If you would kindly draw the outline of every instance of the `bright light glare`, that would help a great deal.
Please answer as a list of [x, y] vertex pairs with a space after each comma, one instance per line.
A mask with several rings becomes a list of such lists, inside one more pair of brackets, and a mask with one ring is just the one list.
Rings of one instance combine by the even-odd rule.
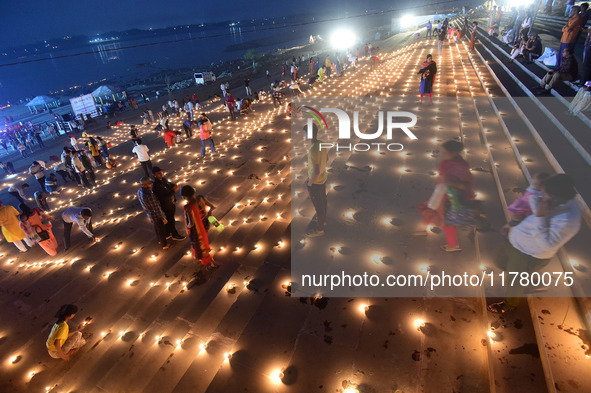
[[351, 30], [338, 30], [333, 33], [331, 37], [331, 42], [332, 46], [336, 49], [340, 49], [342, 50], [347, 49], [354, 45], [356, 40], [356, 36]]
[[275, 369], [271, 374], [271, 380], [276, 384], [281, 384], [284, 376], [284, 370], [282, 369]]
[[377, 265], [380, 265], [383, 261], [383, 256], [380, 254], [374, 254], [370, 256], [370, 261]]
[[406, 29], [412, 27], [416, 25], [416, 20], [414, 16], [412, 15], [404, 15], [400, 20], [400, 24], [401, 28]]
[[420, 331], [421, 328], [424, 327], [425, 327], [425, 321], [422, 319], [416, 319], [414, 322], [415, 328]]
[[510, 7], [516, 7], [516, 8], [524, 6], [522, 7], [524, 7], [533, 3], [535, 1], [531, 0], [514, 0], [510, 1]]

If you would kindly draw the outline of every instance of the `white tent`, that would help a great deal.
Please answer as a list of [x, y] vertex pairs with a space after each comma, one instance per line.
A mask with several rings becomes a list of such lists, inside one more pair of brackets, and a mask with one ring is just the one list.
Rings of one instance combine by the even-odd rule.
[[37, 96], [25, 105], [31, 107], [48, 105], [57, 101], [56, 99], [48, 96], [42, 95], [38, 96]]
[[110, 96], [120, 91], [116, 88], [115, 87], [106, 85], [101, 85], [103, 86], [100, 86], [92, 92], [93, 97], [97, 98], [100, 97]]
[[115, 101], [122, 98], [125, 99], [125, 92], [120, 93], [120, 89], [110, 85], [101, 85], [91, 93], [97, 103], [103, 104], [103, 98], [106, 102], [111, 99]]
[[50, 107], [58, 107], [60, 103], [57, 99], [48, 96], [42, 95], [38, 96], [37, 96], [26, 104], [26, 105], [32, 112], [36, 110], [36, 107], [44, 107], [47, 109]]

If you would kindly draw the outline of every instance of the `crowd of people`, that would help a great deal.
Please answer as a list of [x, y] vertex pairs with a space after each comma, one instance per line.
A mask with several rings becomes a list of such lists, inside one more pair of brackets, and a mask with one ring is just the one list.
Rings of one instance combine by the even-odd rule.
[[[579, 96], [576, 101], [578, 108], [573, 109], [570, 113], [578, 113], [583, 108], [591, 107], [591, 87], [586, 84], [591, 81], [591, 30], [585, 26], [591, 16], [589, 4], [585, 2], [577, 6], [573, 4], [566, 7], [565, 16], [569, 16], [567, 23], [563, 26], [559, 46], [556, 51], [556, 62], [552, 68], [542, 79], [539, 86], [531, 87], [534, 93], [540, 95], [550, 94], [557, 83], [564, 81], [573, 82], [580, 81]], [[520, 7], [511, 9], [509, 20], [504, 21], [505, 27], [501, 30], [501, 24], [504, 13], [502, 7], [494, 6], [489, 10], [487, 30], [489, 36], [498, 37], [511, 48], [508, 64], [520, 59], [524, 63], [531, 63], [542, 56], [544, 48], [542, 40], [539, 34], [533, 30], [533, 8]], [[470, 41], [469, 48], [473, 50], [475, 46], [478, 21], [470, 22], [465, 18], [461, 24], [461, 28], [452, 27], [447, 18], [436, 23], [426, 22], [426, 39], [437, 37], [438, 44], [438, 53], [441, 53], [442, 44], [447, 41], [456, 42], [467, 36]], [[575, 55], [575, 47], [581, 34], [585, 34], [582, 68], [582, 75], [579, 75], [580, 68]]]
[[[583, 87], [580, 91], [582, 95], [589, 94], [587, 82], [591, 81], [591, 32], [586, 26], [591, 14], [588, 3], [584, 2], [577, 6], [574, 2], [570, 1], [564, 5], [564, 15], [569, 18], [562, 28], [559, 47], [555, 49], [554, 65], [550, 65], [551, 69], [542, 79], [539, 86], [535, 86], [531, 89], [538, 95], [549, 95], [557, 83], [566, 81], [573, 83], [580, 81], [579, 85]], [[530, 63], [542, 56], [544, 47], [539, 34], [533, 30], [533, 21], [534, 9], [530, 7], [523, 7], [513, 8], [511, 15], [502, 31], [500, 26], [503, 13], [500, 7], [495, 6], [490, 10], [488, 32], [489, 36], [497, 36], [506, 44], [512, 47], [509, 63], [522, 58], [524, 63]], [[582, 34], [585, 36], [583, 52], [582, 73], [575, 55], [575, 49]], [[551, 14], [554, 10], [552, 1], [546, 4], [545, 12]]]
[[[100, 137], [84, 135], [80, 138], [70, 135], [71, 147], [64, 147], [59, 161], [50, 174], [45, 162], [37, 160], [30, 163], [29, 172], [41, 189], [35, 192], [36, 208], [28, 207], [30, 183], [14, 184], [8, 191], [18, 204], [18, 209], [0, 203], [0, 224], [4, 237], [22, 252], [38, 245], [49, 255], [57, 255], [59, 244], [53, 232], [53, 222], [62, 221], [64, 249], [71, 247], [71, 235], [74, 224], [93, 242], [98, 240], [92, 225], [93, 212], [89, 206], [74, 206], [64, 209], [59, 220], [48, 213], [46, 195], [60, 191], [56, 174], [66, 183], [76, 182], [80, 187], [91, 188], [97, 184], [94, 169], [104, 165], [111, 169], [119, 164], [109, 150], [109, 144]], [[505, 238], [496, 261], [499, 268], [515, 271], [536, 271], [544, 267], [560, 248], [579, 231], [581, 216], [574, 198], [576, 193], [572, 179], [566, 174], [550, 175], [541, 173], [534, 176], [532, 183], [524, 195], [508, 207], [510, 220], [500, 233]], [[171, 240], [179, 242], [187, 238], [178, 231], [175, 216], [179, 195], [183, 200], [184, 230], [189, 239], [191, 254], [198, 263], [198, 274], [219, 268], [212, 255], [208, 233], [215, 205], [189, 185], [176, 184], [166, 177], [164, 169], [152, 164], [149, 147], [144, 143], [136, 126], [131, 126], [129, 131], [132, 144], [131, 152], [136, 155], [143, 173], [137, 195], [140, 206], [151, 222], [159, 246], [164, 250], [171, 248]], [[427, 202], [417, 207], [425, 224], [442, 228], [447, 242], [440, 248], [445, 252], [461, 252], [456, 228], [460, 226], [481, 227], [485, 225], [474, 191], [474, 183], [469, 164], [462, 156], [465, 147], [455, 139], [441, 145], [443, 156], [433, 193]], [[205, 156], [208, 145], [212, 155], [216, 153], [211, 119], [203, 111], [196, 93], [181, 100], [168, 100], [155, 115], [150, 108], [141, 113], [144, 125], [153, 125], [170, 148], [181, 140], [180, 131], [171, 129], [168, 120], [171, 116], [183, 117], [182, 127], [187, 140], [198, 134], [201, 141], [201, 157]], [[298, 75], [301, 66], [307, 61], [310, 75], [309, 84], [325, 82], [328, 78], [341, 76], [345, 69], [355, 66], [360, 54], [358, 49], [354, 52], [327, 55], [322, 62], [319, 57], [295, 58], [282, 67], [282, 75], [290, 67], [291, 84], [278, 80], [272, 81], [270, 93], [276, 107], [284, 104], [284, 88], [301, 92]], [[311, 238], [323, 236], [327, 227], [327, 212], [328, 204], [326, 191], [328, 151], [319, 147], [318, 128], [314, 125], [308, 153], [308, 179], [306, 184], [310, 199], [316, 211], [315, 226], [305, 235]], [[65, 304], [57, 311], [56, 320], [46, 341], [46, 348], [51, 358], [67, 360], [86, 343], [81, 331], [93, 321], [90, 316], [71, 331], [68, 324], [79, 310], [74, 304]], [[220, 85], [224, 105], [232, 120], [253, 110], [252, 106], [266, 91], [253, 91], [250, 79], [244, 79], [246, 98], [239, 99], [230, 94], [227, 82]], [[446, 18], [435, 26], [427, 23], [427, 38], [437, 36], [439, 53], [444, 40], [458, 40], [469, 36], [473, 50], [478, 23], [465, 20], [461, 29], [451, 28]], [[428, 54], [417, 73], [420, 78], [420, 103], [427, 94], [430, 105], [437, 67], [432, 55]], [[531, 62], [542, 48], [538, 35], [521, 34], [512, 54], [513, 60], [522, 55]], [[508, 293], [505, 301], [489, 305], [490, 312], [505, 313], [516, 308], [522, 293], [516, 290]], [[379, 48], [368, 43], [364, 49], [371, 68], [375, 68], [379, 61]], [[561, 63], [565, 68], [572, 57], [572, 48], [564, 47]], [[489, 22], [490, 26], [501, 21], [502, 11], [496, 9]], [[542, 81], [551, 87], [562, 78], [551, 74]], [[0, 163], [6, 173], [14, 173], [14, 166]], [[571, 12], [580, 12], [574, 6]]]
[[[199, 266], [208, 270], [212, 270], [218, 267], [210, 253], [211, 249], [209, 243], [207, 232], [209, 228], [210, 219], [214, 205], [202, 195], [197, 195], [195, 190], [192, 186], [186, 185], [182, 187], [178, 184], [172, 182], [165, 177], [163, 169], [150, 164], [142, 166], [146, 173], [140, 180], [141, 187], [137, 191], [138, 200], [142, 208], [152, 223], [159, 246], [166, 251], [171, 245], [168, 240], [183, 241], [186, 237], [178, 232], [175, 217], [177, 197], [178, 192], [185, 201], [184, 209], [185, 229], [190, 240], [192, 256], [199, 261]], [[211, 138], [205, 138], [202, 130], [201, 137], [203, 143]], [[137, 151], [137, 146], [144, 146], [140, 143], [133, 148]]]
[[[59, 218], [48, 213], [47, 195], [61, 192], [61, 185], [76, 184], [81, 187], [92, 188], [96, 186], [95, 168], [105, 166], [110, 169], [119, 164], [109, 150], [110, 144], [99, 136], [90, 136], [82, 129], [75, 128], [83, 134], [79, 137], [75, 131], [67, 135], [70, 146], [64, 147], [60, 157], [53, 157], [47, 162], [36, 160], [31, 162], [28, 173], [35, 181], [27, 181], [13, 184], [8, 191], [18, 208], [0, 203], [0, 224], [4, 238], [23, 253], [38, 245], [49, 255], [57, 255], [60, 247], [54, 233], [56, 222], [60, 222], [63, 229], [63, 251], [71, 248], [72, 229], [75, 225], [92, 242], [100, 241], [93, 227], [93, 212], [90, 206], [72, 206], [63, 210]], [[162, 249], [168, 249], [171, 245], [170, 241], [183, 241], [186, 237], [178, 232], [175, 216], [179, 195], [184, 200], [183, 213], [186, 234], [189, 238], [191, 254], [199, 263], [199, 271], [215, 270], [218, 266], [212, 256], [207, 233], [212, 223], [218, 229], [223, 228], [212, 215], [215, 205], [189, 185], [182, 186], [167, 179], [162, 168], [152, 165], [149, 147], [143, 142], [137, 127], [131, 125], [129, 134], [132, 144], [132, 154], [136, 155], [144, 175], [140, 180], [141, 187], [137, 191], [138, 202], [152, 223], [157, 241]], [[160, 111], [154, 112], [148, 107], [141, 113], [144, 125], [154, 125], [169, 147], [179, 142], [180, 132], [170, 128], [168, 120], [172, 116], [184, 118], [182, 125], [187, 140], [197, 134], [202, 142], [201, 155], [206, 156], [207, 147], [215, 154], [214, 131], [212, 123], [207, 114], [201, 111], [197, 94], [187, 97], [180, 102], [173, 99], [163, 104]], [[72, 331], [67, 324], [76, 315], [77, 307], [66, 303], [56, 314], [57, 319], [46, 342], [47, 351], [52, 358], [67, 360], [86, 343], [81, 332], [90, 323], [88, 319]], [[253, 91], [248, 79], [244, 80], [246, 97], [241, 99], [233, 98], [226, 83], [221, 86], [224, 102], [232, 118], [237, 112], [243, 115], [253, 111], [252, 104], [269, 93], [278, 105], [283, 105], [285, 88], [301, 93], [300, 85], [297, 81], [299, 67], [294, 64], [292, 83], [289, 87], [284, 81], [274, 81], [269, 92], [263, 90]], [[345, 62], [354, 64], [359, 52], [353, 59], [337, 55], [335, 64], [327, 57], [321, 66], [318, 57], [309, 60], [315, 76], [322, 68], [322, 81], [333, 75], [340, 76]], [[7, 174], [15, 173], [15, 168], [9, 161], [0, 165]], [[14, 133], [16, 139], [24, 137], [25, 131], [19, 130]], [[35, 189], [34, 197], [30, 196], [31, 189]], [[38, 206], [30, 207], [33, 200]], [[365, 52], [374, 51], [370, 46]]]
[[19, 152], [22, 157], [25, 158], [31, 154], [37, 149], [43, 149], [45, 146], [44, 137], [55, 136], [56, 133], [54, 124], [37, 124], [33, 125], [30, 121], [24, 124], [18, 123], [6, 127], [2, 133], [0, 133], [0, 146], [4, 153]]
[[[549, 175], [542, 172], [533, 176], [532, 183], [522, 196], [508, 206], [509, 221], [499, 232], [506, 239], [496, 259], [497, 266], [508, 271], [520, 271], [529, 272], [538, 271], [544, 267], [563, 245], [573, 238], [580, 229], [582, 218], [575, 199], [576, 191], [572, 178], [565, 174]], [[440, 247], [445, 252], [461, 252], [456, 229], [460, 225], [488, 231], [489, 226], [474, 192], [474, 182], [469, 163], [463, 158], [464, 144], [453, 139], [442, 144], [443, 158], [439, 166], [437, 180], [432, 194], [428, 201], [416, 207], [426, 225], [442, 228], [447, 242]], [[318, 137], [318, 128], [313, 124], [308, 155], [308, 175], [307, 186], [310, 199], [316, 211], [315, 227], [305, 235], [312, 238], [324, 235], [327, 222], [327, 206], [326, 183], [328, 178], [327, 165], [328, 153], [326, 149], [320, 149], [321, 141]], [[503, 313], [514, 309], [523, 295], [523, 287], [514, 287], [507, 293], [507, 297], [504, 301], [490, 305], [489, 311], [499, 313]], [[425, 230], [414, 235], [427, 235]]]
[[[39, 208], [44, 210], [48, 210], [46, 203], [46, 195], [53, 194], [59, 194], [62, 187], [59, 184], [57, 176], [59, 175], [64, 185], [74, 182], [80, 187], [93, 188], [96, 184], [95, 168], [105, 165], [109, 168], [115, 168], [119, 163], [109, 151], [109, 144], [100, 136], [92, 137], [86, 135], [86, 141], [82, 142], [71, 134], [72, 147], [64, 147], [60, 157], [51, 156], [52, 166], [45, 162], [40, 160], [33, 161], [28, 169], [28, 173], [39, 184], [39, 190], [34, 192], [34, 198]], [[23, 203], [33, 199], [26, 195], [31, 185], [27, 182], [11, 184], [7, 192], [14, 197], [17, 203]], [[14, 173], [14, 167], [6, 165], [6, 173]]]
[[[581, 225], [581, 214], [575, 201], [576, 191], [572, 178], [565, 174], [549, 175], [544, 172], [533, 176], [532, 183], [523, 195], [508, 206], [509, 221], [500, 231], [505, 240], [495, 260], [496, 266], [507, 271], [531, 272], [538, 271], [547, 265], [560, 248], [576, 235]], [[479, 202], [475, 198], [474, 183], [469, 164], [462, 156], [464, 149], [463, 143], [453, 140], [442, 144], [443, 159], [439, 166], [437, 183], [429, 200], [417, 207], [426, 225], [442, 228], [447, 242], [440, 247], [446, 252], [461, 252], [456, 230], [457, 225], [482, 229], [488, 227]], [[584, 28], [589, 16], [588, 3], [569, 7], [570, 18], [564, 27], [557, 67], [545, 75], [540, 84], [540, 89], [547, 93], [560, 81], [574, 81], [578, 75], [577, 63], [574, 57], [574, 47], [579, 34], [588, 30]], [[531, 62], [542, 54], [542, 44], [539, 35], [531, 32], [532, 22], [531, 10], [518, 9], [509, 23], [509, 34], [505, 33], [503, 40], [514, 47], [509, 62], [513, 61], [519, 56], [523, 56], [526, 62]], [[462, 29], [456, 34], [445, 20], [434, 27], [429, 20], [427, 24], [427, 38], [437, 36], [439, 53], [444, 40], [457, 40], [470, 31], [470, 49], [474, 49], [477, 22], [472, 22], [472, 29], [468, 30], [468, 20], [464, 19]], [[418, 71], [421, 79], [419, 94], [422, 103], [424, 94], [428, 94], [431, 100], [432, 83], [438, 69], [430, 53]], [[506, 300], [489, 305], [489, 312], [503, 313], [516, 309], [525, 287], [516, 286], [507, 291]], [[490, 35], [496, 35], [504, 11], [494, 5], [489, 14], [488, 31]], [[588, 81], [582, 91], [588, 94], [591, 85]], [[313, 160], [316, 154], [311, 147], [308, 160]], [[318, 217], [325, 217], [325, 212], [317, 208]], [[586, 43], [590, 41], [591, 34], [589, 30]], [[421, 235], [427, 231], [419, 231]]]
[[[57, 255], [58, 243], [53, 233], [53, 226], [52, 221], [58, 221], [60, 220], [48, 214], [46, 211], [39, 207], [32, 208], [23, 202], [19, 204], [19, 210], [10, 205], [5, 205], [0, 201], [0, 224], [5, 240], [10, 243], [13, 243], [20, 252], [28, 252], [27, 246], [31, 248], [38, 244], [48, 255], [52, 256]], [[61, 216], [64, 229], [63, 235], [64, 245], [64, 250], [68, 250], [70, 246], [71, 230], [75, 222], [85, 234], [95, 242], [96, 238], [92, 230], [92, 212], [89, 208], [81, 207], [71, 207], [64, 210]]]
[[[61, 177], [64, 184], [75, 182], [81, 187], [92, 188], [96, 186], [95, 168], [105, 165], [109, 168], [117, 167], [118, 162], [109, 151], [110, 144], [99, 136], [90, 136], [84, 132], [80, 138], [70, 133], [70, 147], [64, 147], [61, 157], [52, 157], [57, 161], [52, 170], [46, 162], [38, 160], [32, 162], [28, 172], [40, 187], [34, 194], [34, 198], [29, 196], [30, 182], [24, 182], [11, 185], [8, 191], [18, 205], [18, 210], [12, 206], [0, 206], [0, 225], [7, 241], [12, 243], [22, 252], [26, 252], [30, 248], [39, 245], [50, 255], [57, 255], [58, 244], [53, 232], [53, 221], [59, 220], [48, 214], [47, 194], [59, 193], [61, 188], [58, 184], [57, 175]], [[130, 135], [133, 146], [132, 151], [138, 158], [141, 167], [145, 175], [141, 180], [143, 187], [138, 193], [140, 204], [153, 222], [159, 242], [164, 249], [168, 248], [167, 239], [182, 240], [186, 238], [177, 232], [174, 216], [175, 194], [181, 189], [164, 178], [161, 168], [152, 166], [148, 147], [142, 142], [137, 129], [133, 124], [130, 129]], [[172, 131], [176, 142], [179, 132], [169, 129], [168, 116], [187, 116], [186, 128], [187, 138], [191, 137], [193, 128], [198, 127], [198, 134], [202, 143], [201, 156], [205, 155], [206, 146], [210, 147], [212, 154], [216, 151], [212, 136], [213, 127], [209, 118], [205, 113], [197, 114], [189, 110], [185, 110], [186, 106], [178, 110], [173, 102], [171, 106], [163, 106], [162, 114], [158, 114], [162, 119], [155, 129], [165, 137], [168, 146], [174, 145], [168, 141], [166, 134]], [[92, 210], [87, 207], [70, 207], [62, 212], [64, 251], [70, 248], [71, 229], [74, 223], [93, 241], [97, 240], [92, 227]], [[202, 255], [208, 256], [207, 234], [200, 229], [210, 226], [208, 219], [214, 207], [204, 196], [193, 196], [203, 219], [200, 226], [193, 221], [187, 228], [187, 232], [191, 235], [196, 258]], [[196, 95], [185, 99], [185, 104], [198, 102]], [[209, 266], [216, 266], [210, 257], [205, 264]], [[28, 206], [33, 200], [37, 203], [37, 208]], [[155, 185], [153, 194], [151, 188]]]
[[[441, 54], [442, 47], [445, 42], [458, 42], [464, 38], [469, 36], [470, 43], [469, 47], [473, 50], [475, 44], [476, 34], [478, 27], [478, 22], [474, 21], [470, 23], [467, 18], [464, 18], [460, 28], [452, 26], [448, 18], [437, 20], [437, 25], [435, 25], [429, 20], [426, 25], [427, 32], [426, 37], [427, 39], [437, 37], [437, 53]], [[417, 33], [417, 39], [420, 39], [420, 33]]]
[[[169, 248], [168, 239], [180, 241], [186, 238], [176, 230], [175, 211], [176, 195], [179, 191], [188, 202], [185, 208], [186, 230], [191, 239], [191, 245], [195, 258], [200, 260], [202, 265], [209, 268], [217, 266], [209, 254], [209, 246], [206, 229], [209, 228], [209, 218], [215, 206], [202, 195], [195, 195], [195, 190], [191, 194], [190, 186], [185, 186], [182, 191], [179, 185], [174, 184], [165, 178], [161, 168], [152, 166], [147, 153], [147, 149], [138, 138], [133, 150], [138, 156], [146, 175], [139, 180], [142, 185], [137, 194], [140, 205], [153, 223], [158, 240], [163, 249]], [[18, 211], [14, 206], [0, 204], [0, 224], [4, 238], [22, 252], [26, 252], [37, 244], [50, 255], [56, 255], [58, 251], [58, 243], [53, 233], [53, 222], [60, 220], [47, 213], [48, 209], [45, 192], [37, 191], [34, 196], [38, 206], [33, 208], [26, 204], [33, 198], [28, 198], [26, 194], [31, 185], [24, 183], [10, 187], [9, 192], [18, 202]], [[66, 252], [70, 247], [71, 231], [75, 223], [92, 242], [97, 241], [92, 224], [92, 209], [84, 206], [74, 206], [65, 209], [60, 216], [63, 226], [63, 248]], [[43, 164], [35, 160], [31, 167], [31, 173], [38, 181], [46, 186], [55, 182], [55, 174], [51, 174], [45, 179]], [[71, 171], [66, 165], [65, 173], [77, 175], [81, 183], [95, 181], [83, 169]], [[73, 157], [70, 149], [65, 148], [63, 154], [64, 160], [74, 166], [81, 165], [75, 161], [81, 153], [77, 151]], [[143, 153], [148, 157], [146, 161], [141, 161]], [[200, 217], [199, 223], [194, 219]]]

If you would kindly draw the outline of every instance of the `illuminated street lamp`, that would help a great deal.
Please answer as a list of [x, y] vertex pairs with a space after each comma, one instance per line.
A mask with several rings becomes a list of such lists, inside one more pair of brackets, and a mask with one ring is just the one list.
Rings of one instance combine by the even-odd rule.
[[344, 50], [349, 48], [353, 46], [357, 40], [356, 34], [349, 30], [343, 29], [339, 29], [334, 32], [331, 36], [330, 41], [333, 48], [340, 50]]

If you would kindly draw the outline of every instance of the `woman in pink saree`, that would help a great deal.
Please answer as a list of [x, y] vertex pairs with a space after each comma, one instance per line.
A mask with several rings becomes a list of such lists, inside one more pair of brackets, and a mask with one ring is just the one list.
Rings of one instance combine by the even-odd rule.
[[464, 148], [462, 143], [452, 140], [442, 144], [443, 152], [443, 160], [440, 164], [438, 177], [435, 189], [429, 201], [418, 206], [417, 209], [422, 215], [425, 223], [441, 228], [445, 234], [447, 244], [442, 246], [443, 251], [453, 252], [462, 251], [458, 243], [456, 227], [446, 225], [445, 221], [446, 209], [449, 209], [449, 192], [455, 193], [459, 201], [469, 201], [474, 199], [473, 180], [469, 164], [461, 155]]

